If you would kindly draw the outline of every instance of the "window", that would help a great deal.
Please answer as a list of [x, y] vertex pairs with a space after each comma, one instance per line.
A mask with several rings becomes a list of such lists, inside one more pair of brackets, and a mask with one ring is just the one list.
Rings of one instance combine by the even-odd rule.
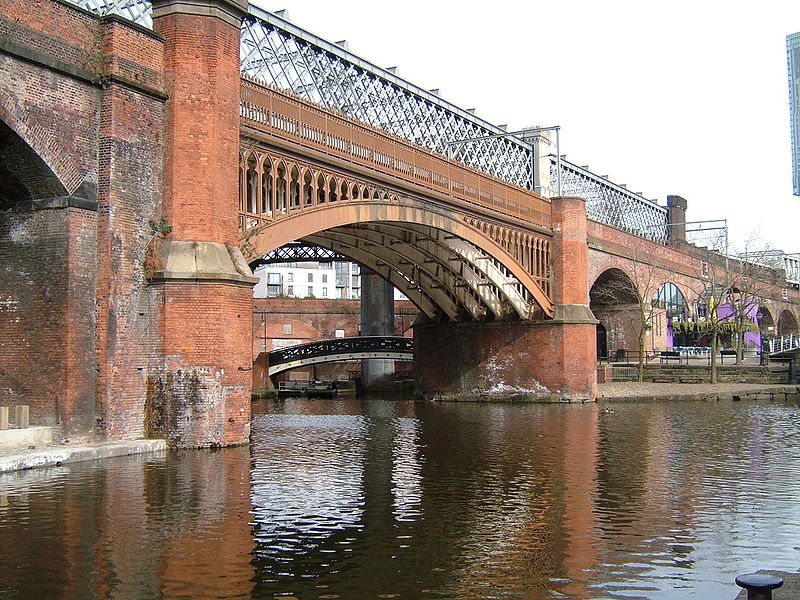
[[294, 280], [293, 273], [291, 272], [290, 271], [287, 275], [287, 281], [289, 282], [293, 282]]
[[313, 290], [313, 286], [308, 286], [307, 289], [307, 296], [312, 296], [314, 295]]
[[323, 287], [322, 290], [322, 297], [328, 297], [328, 289], [327, 287]]
[[327, 283], [327, 275], [328, 274], [324, 273], [322, 275], [322, 283]]
[[281, 277], [280, 273], [274, 272], [269, 272], [267, 276], [267, 281], [269, 285], [279, 285], [281, 282]]
[[341, 338], [345, 337], [345, 331], [342, 329], [336, 329], [335, 332], [335, 338]]
[[284, 323], [283, 326], [283, 334], [286, 335], [291, 335], [292, 333], [292, 324], [290, 323]]
[[313, 283], [314, 280], [313, 273], [308, 273], [308, 283]]
[[292, 285], [288, 285], [290, 286], [287, 286], [287, 295], [291, 297], [294, 296], [294, 289]]

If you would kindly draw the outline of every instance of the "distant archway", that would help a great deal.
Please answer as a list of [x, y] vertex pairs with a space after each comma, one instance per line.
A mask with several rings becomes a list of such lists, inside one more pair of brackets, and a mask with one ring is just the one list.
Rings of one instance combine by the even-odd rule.
[[[641, 325], [639, 292], [637, 286], [627, 273], [620, 269], [612, 268], [600, 274], [590, 289], [590, 308], [606, 332], [605, 338], [606, 342], [605, 354], [612, 353], [614, 358], [622, 360], [629, 350], [638, 348], [638, 336]], [[598, 340], [598, 356], [600, 356], [600, 349]]]
[[800, 326], [797, 318], [791, 310], [785, 308], [779, 316], [777, 327], [777, 335], [782, 336], [796, 334], [800, 333]]

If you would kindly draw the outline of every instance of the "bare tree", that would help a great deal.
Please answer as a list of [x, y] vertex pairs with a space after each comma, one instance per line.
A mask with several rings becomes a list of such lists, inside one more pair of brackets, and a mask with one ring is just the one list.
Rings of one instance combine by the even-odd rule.
[[700, 276], [708, 282], [704, 291], [699, 294], [700, 313], [696, 322], [691, 325], [694, 331], [708, 335], [710, 339], [711, 384], [718, 383], [717, 357], [719, 353], [721, 337], [725, 334], [732, 336], [736, 345], [736, 363], [743, 361], [746, 333], [757, 329], [757, 324], [753, 321], [767, 291], [775, 282], [778, 273], [764, 262], [773, 251], [759, 243], [756, 235], [747, 238], [745, 249], [736, 258], [715, 253], [708, 255], [707, 270]]

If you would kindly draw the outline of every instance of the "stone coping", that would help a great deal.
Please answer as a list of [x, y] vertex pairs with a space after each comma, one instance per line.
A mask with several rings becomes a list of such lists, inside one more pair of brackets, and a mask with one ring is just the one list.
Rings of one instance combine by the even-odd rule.
[[0, 452], [0, 473], [42, 467], [60, 466], [63, 464], [138, 454], [164, 452], [167, 450], [167, 441], [162, 439], [140, 439], [136, 440], [92, 444], [72, 445], [57, 445], [7, 451]]

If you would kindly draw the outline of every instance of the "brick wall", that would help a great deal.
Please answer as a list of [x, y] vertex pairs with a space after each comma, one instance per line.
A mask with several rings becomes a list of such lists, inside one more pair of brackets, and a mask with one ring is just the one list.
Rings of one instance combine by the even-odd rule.
[[591, 380], [586, 381], [586, 363], [594, 367], [594, 347], [588, 348], [585, 335], [580, 331], [575, 337], [568, 328], [544, 323], [495, 322], [491, 323], [430, 323], [414, 327], [414, 367], [419, 393], [428, 396], [436, 394], [503, 393], [516, 393], [558, 399], [584, 399], [595, 396]]
[[117, 439], [143, 435], [147, 369], [157, 357], [159, 332], [150, 312], [158, 293], [146, 285], [142, 262], [151, 233], [148, 220], [160, 215], [164, 125], [163, 42], [157, 35], [113, 17], [101, 19], [66, 3], [48, 0], [24, 1], [0, 0], [0, 109], [6, 149], [0, 168], [0, 219], [2, 264], [11, 266], [0, 273], [0, 286], [16, 316], [0, 322], [0, 351], [5, 359], [0, 395], [31, 403], [33, 423], [64, 425], [64, 434], [73, 439], [95, 435]]

